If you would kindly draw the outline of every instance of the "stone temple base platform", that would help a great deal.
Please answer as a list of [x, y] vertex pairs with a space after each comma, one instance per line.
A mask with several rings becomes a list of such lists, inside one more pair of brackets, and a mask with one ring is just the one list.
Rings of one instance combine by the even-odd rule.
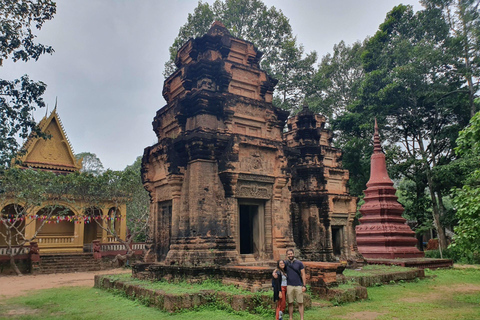
[[[185, 280], [193, 282], [199, 282], [208, 279], [216, 279], [227, 285], [234, 285], [255, 292], [271, 288], [272, 272], [275, 266], [274, 261], [261, 266], [205, 266], [199, 267], [173, 266], [156, 263], [143, 263], [135, 264], [132, 269], [133, 277], [145, 280], [165, 280], [169, 281], [178, 280]], [[306, 274], [307, 282], [311, 287], [313, 293], [319, 295], [325, 295], [329, 287], [337, 286], [337, 274], [341, 275], [346, 266], [339, 263], [316, 262], [304, 261], [306, 269]]]
[[[95, 288], [120, 291], [124, 293], [126, 297], [143, 302], [146, 306], [154, 307], [167, 312], [174, 312], [209, 305], [215, 308], [219, 308], [223, 309], [230, 308], [235, 311], [246, 311], [252, 313], [256, 313], [257, 308], [269, 310], [273, 310], [275, 305], [270, 294], [235, 294], [214, 290], [200, 290], [199, 292], [183, 293], [168, 293], [162, 290], [155, 290], [141, 284], [133, 284], [128, 281], [121, 281], [114, 275], [95, 275]], [[310, 297], [308, 294], [304, 296], [304, 307], [308, 309], [313, 305]]]
[[406, 258], [402, 259], [366, 259], [366, 263], [370, 264], [393, 265], [416, 268], [424, 269], [428, 268], [429, 269], [448, 268], [453, 267], [453, 260], [447, 259], [418, 258]]

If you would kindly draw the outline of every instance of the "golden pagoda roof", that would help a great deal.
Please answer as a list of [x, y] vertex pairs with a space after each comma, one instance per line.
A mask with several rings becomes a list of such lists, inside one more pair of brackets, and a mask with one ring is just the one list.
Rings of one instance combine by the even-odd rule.
[[32, 135], [27, 139], [22, 148], [25, 151], [16, 159], [21, 161], [21, 167], [30, 167], [36, 169], [64, 172], [72, 172], [79, 171], [82, 166], [82, 160], [77, 160], [74, 155], [72, 147], [65, 132], [63, 125], [58, 114], [56, 106], [48, 117], [46, 115], [38, 124], [41, 131], [51, 137], [46, 139]]

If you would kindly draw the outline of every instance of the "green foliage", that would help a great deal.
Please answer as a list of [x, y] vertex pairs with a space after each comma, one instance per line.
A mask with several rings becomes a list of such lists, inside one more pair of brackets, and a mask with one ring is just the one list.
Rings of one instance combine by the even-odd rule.
[[399, 181], [397, 188], [398, 201], [403, 205], [405, 210], [403, 214], [403, 217], [410, 221], [416, 221], [415, 225], [412, 229], [418, 234], [423, 234], [433, 228], [431, 216], [432, 212], [431, 204], [431, 200], [426, 189], [426, 182], [422, 183], [419, 181], [416, 182], [406, 178]]
[[[349, 104], [345, 113], [341, 114], [333, 123], [335, 129], [341, 131], [340, 146], [346, 145], [345, 153], [353, 151], [354, 157], [346, 155], [345, 168], [352, 169], [354, 177], [363, 183], [367, 180], [356, 172], [361, 165], [365, 171], [368, 157], [367, 148], [347, 148], [351, 140], [356, 145], [368, 145], [371, 141], [374, 118], [378, 120], [392, 176], [397, 179], [405, 178], [414, 183], [406, 191], [415, 193], [408, 195], [407, 203], [411, 204], [410, 216], [422, 220], [426, 217], [424, 209], [426, 200], [430, 200], [430, 204], [442, 247], [446, 245], [442, 222], [454, 223], [452, 212], [448, 210], [446, 195], [451, 187], [461, 179], [448, 180], [448, 176], [457, 176], [453, 166], [441, 168], [456, 159], [453, 150], [459, 130], [464, 127], [468, 120], [468, 92], [463, 89], [464, 83], [451, 67], [457, 60], [451, 49], [451, 37], [448, 24], [442, 15], [442, 11], [434, 7], [415, 12], [410, 6], [400, 5], [391, 10], [375, 35], [366, 41], [361, 57], [363, 67], [365, 74], [360, 86], [357, 100]], [[427, 226], [429, 221], [420, 221], [421, 225]]]
[[146, 241], [148, 226], [150, 199], [148, 192], [144, 188], [141, 176], [141, 165], [142, 157], [137, 157], [136, 161], [131, 165], [126, 167], [123, 172], [123, 177], [129, 181], [128, 188], [131, 193], [129, 199], [131, 200], [127, 202], [127, 227], [134, 237], [134, 241]]
[[[466, 253], [462, 250], [455, 246], [450, 246], [442, 251], [442, 255], [444, 259], [450, 259], [454, 261], [454, 263], [467, 264], [480, 264], [480, 254], [475, 254], [472, 252], [466, 252]], [[437, 259], [441, 258], [439, 250], [429, 250], [425, 252], [425, 258], [433, 258]]]
[[329, 53], [322, 58], [311, 84], [307, 89], [307, 100], [310, 108], [316, 112], [321, 113], [329, 119], [334, 119], [346, 112], [348, 106], [353, 103], [358, 99], [360, 84], [364, 77], [364, 73], [362, 65], [361, 57], [364, 47], [362, 43], [358, 42], [351, 45], [347, 45], [343, 41], [333, 46], [333, 54]]
[[465, 84], [465, 88], [468, 92], [468, 102], [470, 109], [470, 117], [472, 117], [478, 109], [475, 99], [477, 98], [480, 84], [477, 79], [480, 75], [480, 61], [478, 57], [480, 56], [480, 13], [478, 0], [421, 0], [422, 5], [428, 9], [436, 9], [440, 11], [449, 28], [450, 37], [449, 42], [449, 50], [454, 57], [455, 66], [454, 71], [458, 77], [462, 79]]
[[274, 98], [274, 104], [284, 109], [289, 110], [295, 113], [300, 110], [300, 101], [302, 101], [305, 93], [310, 88], [312, 76], [314, 73], [314, 64], [317, 60], [317, 56], [316, 52], [311, 52], [305, 56], [303, 46], [296, 43], [296, 38], [289, 40], [285, 40], [281, 45], [281, 50], [279, 54], [279, 61], [269, 65], [270, 71], [279, 82], [276, 88], [276, 94]]
[[[33, 118], [32, 113], [36, 108], [40, 108], [45, 106], [42, 96], [46, 88], [45, 83], [32, 81], [25, 75], [18, 79], [10, 80], [0, 79], [0, 167], [8, 167], [12, 158], [19, 153], [20, 145], [16, 139], [26, 139], [30, 134], [47, 138], [39, 130]], [[56, 11], [56, 6], [54, 2], [49, 0], [9, 0], [0, 2], [0, 68], [5, 60], [10, 59], [15, 62], [19, 61], [38, 60], [42, 54], [49, 54], [53, 53], [53, 48], [39, 43], [35, 43], [36, 36], [32, 29], [40, 30], [44, 22], [52, 19]]]
[[[101, 208], [106, 205], [117, 207], [125, 204], [127, 207], [127, 225], [130, 234], [135, 241], [144, 241], [146, 237], [148, 225], [149, 209], [150, 198], [147, 192], [143, 187], [140, 170], [141, 158], [140, 156], [133, 165], [126, 167], [124, 171], [117, 171], [107, 170], [100, 174], [93, 174], [88, 172], [82, 173], [75, 173], [67, 175], [68, 182], [71, 186], [71, 195], [77, 202], [82, 203], [87, 206], [85, 210], [96, 207]], [[118, 237], [112, 223], [107, 231], [112, 235]], [[129, 239], [121, 239], [126, 242]]]
[[233, 36], [252, 42], [263, 54], [261, 65], [263, 69], [279, 80], [276, 101], [280, 106], [289, 110], [298, 108], [303, 97], [303, 93], [313, 75], [314, 67], [317, 57], [315, 52], [304, 55], [304, 50], [302, 46], [297, 44], [287, 17], [282, 12], [273, 6], [269, 8], [260, 0], [217, 0], [211, 5], [200, 1], [192, 14], [188, 14], [187, 23], [180, 28], [178, 35], [169, 49], [170, 53], [170, 59], [165, 65], [164, 77], [167, 77], [175, 71], [175, 60], [177, 52], [183, 44], [191, 38], [202, 36], [208, 31], [214, 21], [221, 21]]
[[[458, 226], [455, 227], [454, 243], [450, 246], [466, 256], [480, 257], [480, 170], [477, 165], [476, 169], [470, 173], [465, 182], [464, 187], [455, 189], [453, 202], [457, 210]], [[473, 159], [478, 165], [478, 161], [480, 154], [480, 113], [476, 113], [470, 121], [470, 125], [461, 132], [457, 141], [458, 145], [456, 149], [457, 154], [465, 158]]]
[[105, 170], [101, 161], [96, 155], [96, 154], [88, 152], [82, 152], [74, 155], [77, 160], [82, 159], [82, 167], [80, 171], [85, 173], [89, 173], [96, 176], [100, 175]]
[[336, 136], [334, 142], [335, 147], [341, 148], [343, 152], [342, 163], [344, 168], [349, 171], [350, 177], [348, 183], [350, 195], [361, 196], [369, 177], [371, 146], [371, 136], [366, 137], [364, 132], [356, 131], [359, 120], [355, 114], [346, 111], [359, 97], [360, 85], [364, 77], [364, 73], [361, 60], [361, 55], [364, 49], [364, 45], [358, 42], [348, 46], [342, 41], [338, 44], [334, 45], [333, 54], [328, 54], [324, 56], [306, 92], [306, 100], [312, 110], [325, 116], [331, 123]]

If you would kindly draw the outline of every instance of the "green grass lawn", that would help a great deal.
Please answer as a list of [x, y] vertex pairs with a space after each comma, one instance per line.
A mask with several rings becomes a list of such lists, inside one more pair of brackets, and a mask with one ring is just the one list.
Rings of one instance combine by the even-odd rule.
[[[451, 269], [451, 270], [426, 271], [428, 278], [417, 282], [401, 283], [368, 288], [369, 300], [337, 306], [323, 302], [318, 304], [323, 307], [314, 307], [306, 312], [305, 319], [456, 319], [480, 319], [480, 269]], [[133, 301], [100, 289], [79, 287], [64, 288], [41, 290], [25, 296], [13, 298], [0, 302], [0, 319], [170, 319], [175, 320], [186, 319], [190, 320], [197, 319], [220, 320], [237, 319], [274, 319], [273, 312], [261, 315], [256, 315], [245, 313], [235, 313], [211, 308], [207, 308], [172, 314], [166, 313], [143, 305], [137, 301]], [[300, 319], [297, 312], [295, 319]]]

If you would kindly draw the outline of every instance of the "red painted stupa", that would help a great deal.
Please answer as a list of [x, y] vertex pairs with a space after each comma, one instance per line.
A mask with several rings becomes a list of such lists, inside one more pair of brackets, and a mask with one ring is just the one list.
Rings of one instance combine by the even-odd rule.
[[393, 183], [387, 173], [385, 157], [380, 142], [377, 123], [375, 119], [374, 147], [374, 151], [371, 157], [371, 168], [370, 179], [367, 184], [367, 188], [364, 192], [365, 196], [364, 200], [365, 202], [360, 209], [362, 216], [359, 220], [361, 224], [356, 227], [356, 237], [359, 252], [366, 258], [377, 259], [414, 258], [423, 257], [424, 253], [420, 251], [416, 248], [417, 239], [415, 238], [415, 234], [405, 222], [407, 221], [402, 216], [404, 209], [395, 196], [396, 189], [393, 187]]

